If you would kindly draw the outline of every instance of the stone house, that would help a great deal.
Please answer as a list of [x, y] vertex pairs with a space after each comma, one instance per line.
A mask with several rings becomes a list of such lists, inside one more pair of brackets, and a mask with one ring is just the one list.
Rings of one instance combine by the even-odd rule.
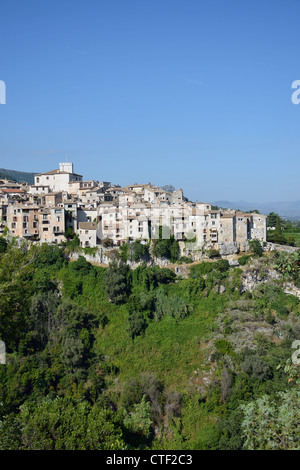
[[38, 214], [40, 207], [36, 205], [33, 205], [16, 203], [8, 205], [7, 210], [7, 215], [6, 224], [13, 236], [30, 239], [39, 238], [39, 219]]
[[78, 234], [80, 242], [81, 247], [94, 247], [99, 244], [99, 239], [97, 235], [97, 222], [79, 222], [78, 227]]
[[40, 238], [39, 236], [41, 242], [50, 243], [59, 243], [65, 240], [65, 212], [64, 207], [58, 206], [56, 207], [51, 207], [40, 209], [38, 213], [39, 224]]

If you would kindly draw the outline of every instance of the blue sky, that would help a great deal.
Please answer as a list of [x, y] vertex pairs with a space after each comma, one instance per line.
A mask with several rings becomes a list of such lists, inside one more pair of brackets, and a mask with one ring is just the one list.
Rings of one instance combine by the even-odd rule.
[[39, 172], [54, 169], [65, 157], [74, 162], [76, 171], [88, 179], [108, 180], [122, 185], [137, 182], [151, 182], [158, 185], [172, 184], [177, 188], [181, 187], [190, 199], [199, 201], [230, 200], [260, 201], [299, 200], [300, 106], [291, 104], [291, 83], [299, 78], [300, 1], [266, 0], [237, 1], [165, 0], [0, 0], [1, 29], [0, 80], [4, 80], [7, 88], [6, 105], [0, 105], [0, 167], [18, 170]]

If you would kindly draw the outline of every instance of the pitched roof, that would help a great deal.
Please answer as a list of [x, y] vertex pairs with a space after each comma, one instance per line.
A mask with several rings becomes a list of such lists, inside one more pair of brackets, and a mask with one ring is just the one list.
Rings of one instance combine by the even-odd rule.
[[25, 193], [25, 191], [21, 189], [8, 188], [5, 188], [1, 189], [1, 192], [4, 193]]
[[60, 169], [54, 169], [56, 170], [52, 170], [48, 172], [38, 173], [40, 174], [35, 174], [35, 176], [49, 175], [60, 174], [71, 174], [77, 176], [81, 176], [81, 177], [83, 176], [78, 174], [62, 171], [58, 170]]

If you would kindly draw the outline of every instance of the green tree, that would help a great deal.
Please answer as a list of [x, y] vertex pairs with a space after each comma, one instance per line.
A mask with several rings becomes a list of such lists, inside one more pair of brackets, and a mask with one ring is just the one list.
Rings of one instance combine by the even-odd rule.
[[5, 341], [8, 348], [14, 349], [26, 334], [27, 317], [28, 313], [30, 298], [32, 291], [31, 279], [34, 271], [34, 264], [36, 259], [37, 251], [36, 247], [29, 249], [27, 242], [14, 239], [9, 244], [5, 253], [0, 254], [0, 338]]
[[93, 268], [92, 264], [87, 261], [84, 256], [79, 256], [77, 260], [71, 263], [70, 264], [70, 269], [76, 271], [81, 273], [79, 274], [85, 275], [89, 274], [89, 273]]
[[118, 263], [114, 261], [109, 264], [109, 266], [105, 273], [103, 281], [103, 288], [106, 293], [108, 297], [112, 302], [116, 304], [120, 304], [125, 301], [130, 290], [130, 268], [123, 262]]
[[284, 236], [282, 230], [280, 217], [278, 215], [276, 218], [275, 230], [273, 231], [269, 231], [268, 234], [268, 241], [270, 241], [274, 243], [283, 244], [288, 244], [288, 242], [286, 238]]
[[132, 245], [132, 258], [134, 261], [138, 261], [143, 258], [149, 258], [149, 249], [147, 244], [143, 244], [140, 240], [135, 240]]
[[91, 407], [88, 402], [77, 402], [62, 398], [49, 399], [48, 397], [38, 403], [27, 403], [22, 406], [19, 413], [14, 422], [5, 419], [0, 422], [0, 449], [3, 448], [1, 443], [8, 431], [17, 439], [15, 448], [22, 450], [122, 450], [126, 449], [120, 425], [116, 420], [115, 413], [110, 410], [96, 406]]
[[2, 253], [6, 252], [7, 248], [7, 242], [3, 236], [1, 236], [0, 239], [0, 253]]
[[129, 243], [125, 243], [121, 245], [119, 249], [119, 258], [124, 261], [127, 262], [129, 259], [130, 250], [129, 249]]
[[249, 244], [251, 251], [255, 254], [259, 256], [262, 256], [263, 253], [263, 249], [259, 240], [257, 239], [252, 239], [254, 240], [250, 240]]
[[276, 213], [272, 212], [271, 211], [267, 217], [267, 226], [270, 227], [275, 227], [276, 225], [277, 220], [279, 217], [280, 216]]
[[152, 252], [155, 257], [162, 258], [168, 258], [171, 262], [175, 262], [178, 260], [180, 251], [179, 244], [175, 239], [174, 235], [170, 235], [170, 231], [168, 227], [163, 226], [159, 226], [156, 230], [156, 234], [158, 231], [158, 238], [153, 239], [153, 245]]
[[49, 340], [53, 329], [55, 326], [55, 317], [59, 301], [57, 293], [50, 292], [44, 293], [39, 293], [31, 297], [30, 308], [30, 314], [29, 319], [31, 328], [32, 328], [34, 337], [38, 339], [40, 345], [45, 346]]
[[147, 322], [143, 313], [141, 312], [132, 312], [129, 316], [128, 320], [129, 322], [129, 326], [128, 330], [131, 337], [133, 339], [143, 333], [147, 327]]
[[140, 403], [135, 405], [134, 411], [125, 414], [124, 421], [124, 425], [132, 431], [136, 433], [142, 434], [146, 439], [149, 438], [151, 425], [152, 425], [152, 421], [150, 417], [151, 415], [151, 407], [150, 403], [146, 400], [146, 395], [143, 395], [142, 399]]
[[244, 416], [241, 426], [243, 435], [245, 439], [244, 448], [250, 450], [300, 450], [300, 418], [299, 395], [295, 390], [285, 391], [277, 394], [275, 399], [271, 399], [269, 396], [265, 395], [245, 405], [241, 405]]
[[75, 235], [74, 231], [72, 227], [67, 227], [66, 231], [65, 232], [65, 238], [68, 240], [73, 239]]

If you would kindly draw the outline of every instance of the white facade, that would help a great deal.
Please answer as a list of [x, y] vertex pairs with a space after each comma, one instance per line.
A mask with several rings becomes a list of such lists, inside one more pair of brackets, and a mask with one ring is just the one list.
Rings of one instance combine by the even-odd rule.
[[39, 185], [40, 186], [31, 185], [33, 186], [30, 186], [28, 191], [30, 194], [35, 195], [46, 194], [50, 192], [50, 188], [47, 184], [47, 186], [43, 186]]
[[97, 244], [97, 223], [93, 222], [80, 222], [78, 225], [78, 234], [80, 242], [81, 247], [95, 247]]
[[69, 183], [72, 182], [82, 181], [82, 176], [77, 174], [73, 173], [73, 164], [68, 162], [59, 164], [59, 169], [44, 173], [36, 174], [34, 177], [35, 182], [35, 186], [49, 186], [51, 192], [64, 191], [69, 191]]

